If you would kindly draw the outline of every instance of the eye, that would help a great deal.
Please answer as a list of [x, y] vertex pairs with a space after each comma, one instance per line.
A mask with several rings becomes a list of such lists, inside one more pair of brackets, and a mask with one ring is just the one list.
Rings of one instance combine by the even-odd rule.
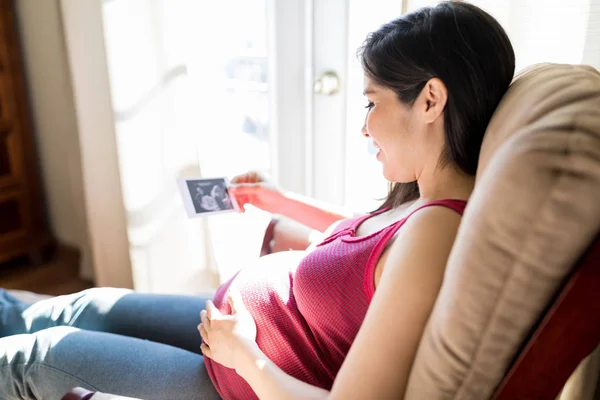
[[366, 109], [370, 109], [374, 106], [374, 102], [370, 101], [369, 101], [367, 105], [368, 106], [365, 106]]

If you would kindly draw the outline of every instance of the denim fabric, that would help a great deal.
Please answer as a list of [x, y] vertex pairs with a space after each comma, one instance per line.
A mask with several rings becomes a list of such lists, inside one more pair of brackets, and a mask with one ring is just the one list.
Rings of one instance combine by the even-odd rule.
[[206, 372], [199, 348], [201, 341], [197, 328], [200, 311], [204, 308], [205, 298], [186, 296], [140, 294], [125, 289], [95, 288], [75, 294], [48, 299], [30, 305], [22, 302], [0, 288], [0, 400], [25, 399], [58, 400], [73, 387], [78, 386], [93, 390], [150, 400], [155, 399], [175, 400], [220, 399]]

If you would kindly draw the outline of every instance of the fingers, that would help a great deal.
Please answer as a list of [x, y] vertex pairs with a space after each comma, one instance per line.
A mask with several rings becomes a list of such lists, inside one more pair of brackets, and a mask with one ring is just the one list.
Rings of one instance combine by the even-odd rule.
[[210, 320], [212, 317], [213, 310], [214, 304], [210, 301], [206, 301], [205, 305], [205, 309], [206, 317]]
[[202, 343], [200, 347], [202, 353], [205, 357], [212, 358], [212, 353], [210, 347], [204, 343]]
[[198, 330], [204, 343], [208, 344], [209, 342], [208, 337], [208, 333], [205, 328], [205, 327], [202, 323], [198, 325]]
[[240, 212], [244, 212], [245, 210], [244, 206], [247, 204], [257, 206], [259, 202], [258, 201], [260, 187], [256, 184], [241, 184], [243, 185], [231, 186], [229, 190], [230, 195], [234, 198]]
[[229, 192], [232, 197], [234, 197], [238, 205], [242, 207], [246, 204], [250, 204], [256, 207], [264, 209], [269, 204], [278, 202], [282, 192], [275, 187], [271, 185], [263, 183], [257, 183], [255, 184], [241, 184], [229, 187]]
[[229, 290], [227, 293], [227, 299], [230, 305], [232, 310], [232, 314], [236, 314], [237, 312], [245, 310], [245, 305], [242, 298], [240, 293], [236, 290]]
[[244, 205], [250, 203], [251, 203], [251, 201], [250, 196], [244, 194], [240, 192], [239, 188], [233, 186], [228, 189], [230, 197], [231, 196], [234, 200], [235, 198], [235, 202], [238, 206], [238, 210], [243, 213], [244, 211], [245, 213]]
[[202, 310], [200, 313], [201, 324], [202, 324], [206, 327], [210, 328], [210, 320], [207, 314], [207, 312], [206, 310]]
[[264, 179], [259, 173], [252, 171], [247, 173], [238, 175], [234, 177], [230, 180], [232, 184], [247, 183], [255, 183], [264, 181]]
[[236, 197], [243, 196], [249, 197], [256, 196], [258, 191], [265, 187], [265, 184], [261, 183], [244, 183], [232, 185], [228, 187], [228, 192], [232, 195]]
[[251, 173], [247, 173], [243, 174], [237, 175], [230, 180], [231, 183], [234, 184], [247, 183], [249, 180]]
[[248, 174], [240, 174], [242, 175], [237, 175], [230, 179], [230, 183], [232, 184], [236, 184], [244, 182], [246, 179], [246, 175]]

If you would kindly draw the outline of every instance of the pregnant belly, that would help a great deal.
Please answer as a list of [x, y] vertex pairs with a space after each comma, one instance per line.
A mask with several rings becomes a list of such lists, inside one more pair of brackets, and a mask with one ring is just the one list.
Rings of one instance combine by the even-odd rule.
[[226, 301], [225, 296], [228, 289], [236, 290], [240, 293], [247, 308], [255, 319], [261, 318], [263, 313], [269, 313], [271, 308], [279, 308], [288, 304], [292, 295], [292, 287], [295, 271], [305, 253], [301, 251], [287, 251], [269, 255], [262, 257], [253, 265], [248, 266], [239, 271], [235, 276], [221, 286], [215, 294], [214, 303], [223, 313], [230, 313], [230, 308]]
[[[294, 273], [305, 252], [288, 251], [262, 257], [256, 265], [244, 269], [217, 290], [214, 301], [216, 306], [224, 313], [230, 313], [230, 308], [224, 298], [229, 288], [239, 291], [246, 306], [256, 323], [257, 329], [257, 343], [267, 357], [287, 373], [306, 382], [326, 388], [332, 381], [333, 377], [328, 374], [322, 363], [312, 334], [304, 318], [298, 309], [293, 290]], [[220, 366], [212, 364], [211, 368], [217, 376], [225, 373]]]

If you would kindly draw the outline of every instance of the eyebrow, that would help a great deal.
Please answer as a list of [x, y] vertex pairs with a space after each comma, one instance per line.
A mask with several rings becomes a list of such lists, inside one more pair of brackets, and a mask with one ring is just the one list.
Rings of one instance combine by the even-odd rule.
[[378, 92], [375, 89], [371, 88], [367, 88], [367, 89], [363, 91], [363, 95], [372, 94]]

